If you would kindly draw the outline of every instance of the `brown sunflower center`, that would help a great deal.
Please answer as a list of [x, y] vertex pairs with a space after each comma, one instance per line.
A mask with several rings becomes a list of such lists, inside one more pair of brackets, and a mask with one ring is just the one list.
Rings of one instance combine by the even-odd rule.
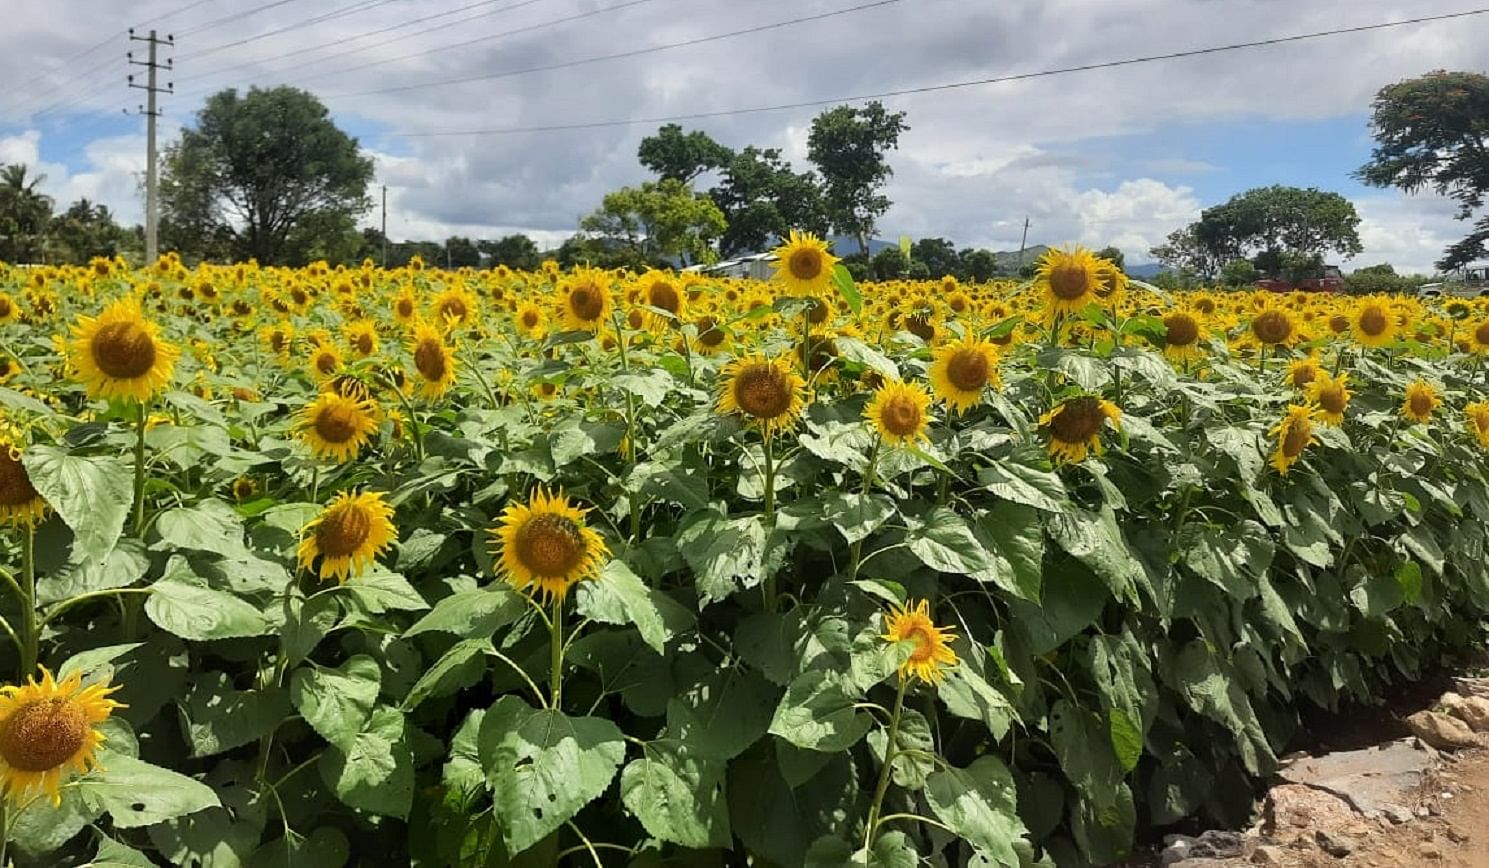
[[1295, 386], [1305, 386], [1313, 382], [1317, 378], [1318, 370], [1313, 364], [1307, 364], [1299, 367], [1292, 372], [1292, 381]]
[[1091, 277], [1085, 267], [1075, 264], [1061, 264], [1052, 268], [1049, 277], [1049, 285], [1052, 293], [1058, 298], [1065, 301], [1078, 300], [1093, 290]]
[[12, 302], [9, 298], [0, 298], [0, 318], [10, 317], [14, 309]]
[[38, 497], [38, 493], [30, 481], [28, 473], [19, 459], [19, 455], [6, 445], [0, 443], [0, 506], [14, 507], [28, 504]]
[[1088, 396], [1082, 396], [1065, 401], [1050, 422], [1051, 433], [1054, 439], [1066, 443], [1084, 443], [1095, 437], [1100, 431], [1105, 415], [1101, 410], [1099, 399]]
[[524, 328], [532, 329], [537, 327], [539, 320], [539, 315], [537, 311], [529, 309], [523, 312], [521, 319], [522, 324]]
[[459, 321], [464, 321], [468, 314], [468, 308], [464, 301], [458, 298], [452, 298], [442, 301], [440, 308], [440, 312], [443, 317]]
[[1288, 458], [1295, 458], [1302, 453], [1311, 438], [1312, 432], [1310, 423], [1305, 420], [1295, 420], [1286, 427], [1281, 444], [1283, 455]]
[[337, 361], [334, 355], [328, 352], [317, 353], [315, 363], [316, 369], [322, 374], [333, 374], [337, 369]]
[[630, 328], [640, 330], [645, 324], [645, 314], [640, 308], [634, 308], [627, 313], [627, 323]]
[[1166, 341], [1169, 346], [1186, 347], [1196, 343], [1199, 336], [1199, 326], [1193, 317], [1183, 313], [1175, 313], [1164, 317], [1163, 322], [1166, 329]]
[[905, 319], [905, 329], [928, 343], [934, 340], [936, 328], [924, 314], [915, 314]]
[[948, 360], [946, 370], [947, 378], [956, 389], [966, 392], [979, 391], [986, 385], [989, 374], [989, 366], [985, 354], [972, 349], [963, 348], [953, 353]]
[[659, 281], [651, 285], [648, 290], [648, 305], [676, 314], [681, 306], [681, 299], [677, 291], [670, 283]]
[[67, 699], [54, 698], [31, 702], [15, 710], [0, 729], [0, 755], [11, 768], [27, 772], [44, 772], [62, 765], [86, 745], [88, 724], [82, 709], [77, 703]]
[[898, 437], [907, 437], [916, 434], [924, 423], [924, 414], [918, 403], [907, 395], [894, 395], [880, 408], [880, 421], [887, 432]]
[[952, 296], [948, 304], [949, 308], [957, 313], [962, 313], [966, 311], [968, 306], [966, 297], [958, 296]]
[[1216, 304], [1213, 299], [1205, 298], [1200, 298], [1195, 303], [1196, 309], [1205, 314], [1213, 313], [1216, 308]]
[[535, 575], [547, 578], [571, 575], [581, 564], [586, 553], [586, 545], [577, 523], [566, 516], [554, 514], [541, 514], [531, 518], [518, 529], [514, 542], [517, 558]]
[[447, 363], [443, 347], [437, 339], [427, 338], [418, 343], [413, 355], [416, 369], [427, 380], [431, 382], [438, 382], [446, 376], [447, 370]]
[[369, 355], [374, 351], [373, 340], [373, 335], [369, 332], [361, 332], [354, 337], [353, 346], [358, 353], [362, 355]]
[[91, 339], [90, 348], [93, 359], [98, 368], [107, 376], [118, 379], [134, 379], [142, 376], [151, 370], [157, 360], [157, 349], [153, 339], [143, 324], [135, 321], [112, 322], [99, 328]]
[[1408, 402], [1412, 414], [1416, 416], [1422, 417], [1430, 414], [1433, 408], [1433, 399], [1431, 395], [1422, 392], [1418, 392], [1411, 395]]
[[910, 662], [918, 664], [930, 661], [934, 652], [934, 643], [931, 635], [925, 626], [917, 624], [909, 628], [904, 635], [904, 639], [913, 641], [916, 645], [910, 656]]
[[339, 444], [348, 442], [356, 436], [361, 414], [359, 408], [349, 404], [335, 403], [322, 408], [316, 415], [314, 422], [314, 428], [317, 434], [328, 443]]
[[415, 307], [413, 300], [405, 297], [397, 300], [396, 305], [396, 312], [398, 316], [406, 318], [414, 315]]
[[568, 299], [570, 309], [581, 322], [594, 322], [601, 318], [604, 308], [604, 299], [599, 290], [595, 287], [587, 285], [580, 285], [571, 290]]
[[1291, 335], [1293, 327], [1290, 318], [1281, 311], [1272, 310], [1263, 312], [1252, 321], [1252, 331], [1258, 340], [1265, 344], [1279, 344], [1287, 340]]
[[711, 317], [703, 317], [695, 322], [698, 333], [698, 340], [702, 345], [710, 348], [720, 346], [726, 337], [724, 331], [718, 327], [716, 321]]
[[1475, 330], [1474, 334], [1476, 342], [1483, 345], [1489, 345], [1489, 321], [1478, 326]]
[[347, 504], [330, 511], [316, 527], [316, 547], [322, 555], [328, 557], [346, 557], [357, 551], [370, 537], [372, 530], [372, 517], [367, 510], [354, 504]]
[[1369, 305], [1360, 312], [1357, 322], [1361, 332], [1370, 337], [1375, 337], [1384, 333], [1390, 324], [1385, 312], [1377, 305]]
[[825, 263], [821, 251], [810, 247], [802, 247], [792, 252], [788, 260], [788, 267], [792, 276], [799, 280], [808, 281], [817, 279], [823, 272]]
[[794, 390], [787, 376], [774, 365], [766, 363], [755, 363], [746, 367], [737, 374], [733, 387], [735, 401], [743, 412], [760, 419], [775, 419], [785, 414], [790, 408]]
[[1342, 386], [1332, 385], [1320, 390], [1318, 397], [1319, 406], [1327, 412], [1334, 415], [1342, 414], [1347, 406], [1347, 399], [1345, 390]]

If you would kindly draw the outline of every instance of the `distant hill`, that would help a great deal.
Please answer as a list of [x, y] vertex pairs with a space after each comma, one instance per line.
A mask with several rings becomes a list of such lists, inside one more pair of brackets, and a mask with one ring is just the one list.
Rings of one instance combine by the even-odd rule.
[[1146, 263], [1142, 264], [1130, 265], [1125, 266], [1124, 271], [1131, 277], [1143, 280], [1150, 280], [1167, 269], [1166, 266], [1159, 263]]

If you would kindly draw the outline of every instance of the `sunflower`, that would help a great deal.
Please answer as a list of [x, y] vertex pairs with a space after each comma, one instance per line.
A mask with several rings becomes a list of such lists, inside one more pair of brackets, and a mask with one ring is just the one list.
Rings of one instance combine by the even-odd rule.
[[533, 493], [527, 504], [513, 503], [507, 506], [497, 527], [489, 531], [498, 548], [499, 571], [515, 589], [562, 603], [571, 588], [581, 580], [594, 578], [610, 553], [600, 535], [584, 523], [585, 510], [572, 506], [562, 491], [552, 495], [540, 488]]
[[775, 278], [784, 284], [788, 294], [796, 296], [812, 296], [819, 295], [828, 288], [832, 281], [835, 268], [839, 260], [829, 252], [827, 242], [809, 233], [802, 233], [792, 230], [786, 243], [775, 250]]
[[1277, 437], [1277, 445], [1272, 456], [1272, 464], [1282, 476], [1286, 476], [1291, 466], [1297, 462], [1308, 445], [1317, 442], [1313, 429], [1314, 409], [1308, 406], [1295, 404], [1289, 406], [1281, 421], [1268, 432]]
[[392, 522], [393, 508], [384, 501], [380, 492], [355, 493], [343, 491], [316, 517], [303, 528], [297, 553], [299, 566], [308, 571], [314, 571], [314, 562], [320, 558], [319, 578], [325, 580], [334, 579], [340, 583], [361, 574], [396, 537], [396, 530]]
[[344, 335], [351, 352], [358, 358], [367, 358], [376, 354], [379, 349], [379, 341], [375, 324], [367, 320], [360, 320], [347, 325], [344, 331]]
[[394, 300], [392, 304], [392, 309], [395, 321], [401, 325], [412, 324], [417, 319], [419, 305], [411, 287], [406, 286]]
[[436, 321], [450, 328], [468, 325], [473, 321], [477, 310], [477, 303], [473, 294], [461, 286], [453, 286], [438, 294], [432, 304]]
[[324, 382], [336, 376], [341, 370], [343, 366], [343, 359], [341, 351], [334, 344], [322, 343], [312, 351], [308, 365], [308, 370], [313, 380], [318, 383]]
[[1425, 423], [1429, 421], [1433, 413], [1441, 403], [1441, 399], [1436, 390], [1429, 384], [1419, 379], [1410, 384], [1407, 388], [1401, 411], [1402, 416], [1408, 420], [1418, 423]]
[[561, 303], [565, 328], [577, 331], [596, 331], [609, 317], [612, 307], [609, 275], [601, 270], [590, 268], [578, 268], [561, 289], [562, 294]]
[[1481, 448], [1489, 449], [1489, 402], [1472, 402], [1465, 406], [1465, 417], [1469, 432], [1474, 435]]
[[681, 292], [673, 279], [663, 272], [651, 271], [641, 278], [643, 290], [642, 300], [644, 304], [667, 312], [672, 315], [672, 319], [654, 315], [657, 326], [664, 326], [680, 320], [684, 314], [686, 296]]
[[419, 323], [414, 328], [409, 347], [419, 379], [418, 392], [427, 399], [434, 400], [442, 396], [455, 381], [455, 359], [452, 351], [438, 331], [427, 324]]
[[17, 360], [7, 356], [0, 356], [0, 384], [4, 384], [21, 371], [21, 366]]
[[547, 315], [543, 308], [531, 300], [521, 302], [514, 316], [514, 324], [518, 332], [524, 336], [533, 339], [541, 339], [546, 334], [547, 326]]
[[1050, 315], [1078, 313], [1097, 300], [1098, 292], [1102, 285], [1102, 268], [1098, 259], [1086, 248], [1077, 246], [1070, 251], [1053, 248], [1046, 251], [1036, 265], [1034, 287], [1044, 295], [1046, 313]]
[[106, 740], [96, 725], [108, 719], [114, 709], [123, 705], [108, 697], [119, 688], [100, 682], [83, 687], [81, 671], [76, 671], [58, 682], [47, 668], [41, 666], [42, 680], [29, 676], [26, 684], [0, 687], [0, 783], [11, 802], [24, 805], [32, 796], [48, 794], [54, 807], [61, 803], [60, 787], [62, 778], [70, 769], [85, 774], [97, 765], [96, 749]]
[[968, 337], [944, 344], [933, 351], [933, 361], [929, 371], [929, 379], [936, 396], [960, 414], [977, 405], [988, 385], [996, 388], [1001, 385], [996, 348], [991, 343], [972, 337]]
[[1489, 319], [1478, 321], [1469, 332], [1469, 345], [1473, 353], [1481, 355], [1489, 355]]
[[258, 483], [252, 478], [245, 476], [235, 478], [231, 486], [231, 491], [235, 500], [240, 503], [247, 501], [259, 493]]
[[278, 323], [261, 329], [259, 333], [260, 338], [266, 348], [272, 353], [282, 358], [287, 357], [293, 348], [295, 333], [294, 327], [288, 323]]
[[696, 351], [705, 355], [709, 355], [720, 352], [728, 346], [728, 333], [714, 317], [704, 316], [692, 322], [697, 332], [695, 343]]
[[0, 323], [6, 323], [13, 322], [19, 319], [20, 314], [20, 310], [14, 299], [8, 293], [0, 292]]
[[347, 397], [334, 391], [324, 391], [302, 410], [296, 422], [296, 430], [316, 458], [344, 463], [356, 458], [361, 449], [378, 427], [375, 406], [370, 402]]
[[178, 348], [159, 339], [157, 325], [143, 318], [138, 299], [126, 298], [112, 303], [97, 317], [82, 316], [73, 329], [74, 337], [69, 355], [77, 376], [86, 383], [89, 398], [133, 398], [139, 401], [148, 400], [169, 384], [179, 352]]
[[1203, 316], [1195, 312], [1181, 309], [1169, 312], [1161, 318], [1165, 329], [1163, 354], [1172, 361], [1187, 362], [1198, 361], [1205, 356], [1200, 345], [1207, 336]]
[[1092, 395], [1079, 395], [1065, 400], [1040, 418], [1040, 425], [1048, 429], [1051, 438], [1048, 447], [1049, 455], [1058, 463], [1079, 463], [1085, 460], [1088, 450], [1101, 455], [1100, 433], [1106, 420], [1119, 429], [1121, 412], [1113, 403]]
[[45, 500], [33, 485], [22, 461], [22, 440], [16, 432], [0, 430], [0, 523], [12, 525], [34, 525], [45, 516], [48, 506]]
[[1347, 387], [1348, 373], [1340, 373], [1336, 378], [1325, 371], [1321, 371], [1308, 387], [1309, 400], [1318, 408], [1318, 421], [1326, 425], [1337, 426], [1342, 423], [1351, 395]]
[[912, 607], [893, 606], [885, 618], [885, 632], [881, 638], [888, 643], [912, 642], [914, 646], [909, 658], [899, 666], [898, 672], [902, 680], [912, 677], [933, 685], [944, 679], [945, 669], [958, 665], [959, 661], [949, 643], [956, 638], [953, 627], [937, 627], [931, 619], [928, 600], [921, 600]]
[[1390, 344], [1396, 338], [1397, 320], [1395, 313], [1386, 303], [1376, 299], [1362, 301], [1355, 309], [1351, 317], [1351, 334], [1356, 342], [1367, 347], [1381, 347]]
[[770, 436], [774, 431], [789, 428], [803, 410], [805, 382], [784, 360], [767, 358], [759, 354], [729, 361], [721, 372], [722, 385], [717, 403], [717, 412], [721, 414], [742, 413], [750, 421], [758, 424], [765, 436]]
[[927, 411], [931, 398], [925, 387], [917, 383], [907, 384], [893, 379], [878, 387], [864, 412], [864, 417], [872, 423], [880, 437], [892, 445], [912, 446], [921, 440], [925, 439], [929, 420]]
[[1298, 337], [1298, 328], [1291, 313], [1284, 308], [1273, 306], [1269, 304], [1254, 317], [1250, 325], [1250, 333], [1261, 344], [1268, 346], [1291, 344]]
[[1322, 372], [1318, 358], [1311, 355], [1290, 361], [1286, 378], [1289, 385], [1301, 390], [1306, 389]]

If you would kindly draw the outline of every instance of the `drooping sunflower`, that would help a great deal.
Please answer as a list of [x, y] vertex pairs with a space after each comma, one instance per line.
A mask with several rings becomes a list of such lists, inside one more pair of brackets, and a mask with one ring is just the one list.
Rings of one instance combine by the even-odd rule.
[[335, 377], [341, 372], [343, 365], [343, 357], [339, 348], [333, 344], [323, 343], [314, 348], [311, 353], [308, 364], [308, 370], [313, 380], [318, 383], [322, 383]]
[[377, 414], [371, 402], [347, 397], [334, 391], [322, 391], [314, 401], [303, 409], [296, 420], [296, 431], [317, 459], [331, 459], [341, 464], [354, 459], [378, 427]]
[[610, 287], [610, 276], [606, 272], [591, 268], [578, 268], [562, 286], [560, 303], [565, 328], [576, 331], [597, 331], [609, 318], [613, 303]]
[[357, 358], [368, 358], [376, 354], [379, 349], [379, 341], [375, 323], [368, 320], [358, 320], [347, 325], [344, 332], [344, 336], [351, 351]]
[[1293, 316], [1287, 309], [1269, 304], [1252, 319], [1250, 326], [1250, 333], [1258, 342], [1266, 346], [1289, 345], [1298, 338], [1298, 329]]
[[456, 361], [452, 350], [445, 342], [439, 331], [424, 323], [419, 323], [414, 328], [409, 345], [418, 377], [418, 393], [427, 400], [435, 400], [442, 396], [454, 382]]
[[144, 318], [138, 299], [130, 297], [115, 301], [96, 317], [82, 316], [74, 327], [69, 357], [78, 378], [86, 384], [89, 398], [132, 398], [139, 401], [148, 400], [169, 384], [180, 351], [177, 347], [160, 339], [158, 325]]
[[303, 528], [297, 552], [299, 567], [315, 573], [315, 561], [320, 560], [318, 575], [321, 580], [335, 580], [340, 584], [363, 573], [374, 560], [396, 537], [396, 530], [392, 522], [393, 508], [384, 501], [381, 493], [343, 491], [318, 515]]
[[1367, 347], [1383, 347], [1395, 341], [1397, 330], [1397, 316], [1387, 303], [1378, 299], [1367, 299], [1360, 302], [1351, 315], [1351, 334], [1356, 342]]
[[96, 750], [106, 739], [96, 726], [109, 718], [121, 704], [108, 697], [118, 689], [102, 682], [83, 686], [81, 672], [77, 670], [58, 682], [47, 668], [40, 666], [42, 677], [39, 683], [32, 674], [24, 685], [10, 685], [0, 688], [0, 784], [11, 803], [23, 804], [36, 795], [47, 794], [54, 806], [60, 805], [62, 777], [72, 771], [85, 774], [97, 766]]
[[25, 467], [21, 461], [23, 440], [17, 432], [0, 429], [0, 523], [11, 525], [33, 525], [46, 516], [48, 504], [34, 486]]
[[1101, 264], [1089, 249], [1077, 246], [1070, 250], [1051, 248], [1041, 256], [1035, 271], [1035, 288], [1044, 295], [1046, 315], [1078, 313], [1097, 300], [1103, 280]]
[[1277, 437], [1277, 445], [1273, 453], [1271, 462], [1281, 475], [1286, 476], [1291, 466], [1299, 460], [1307, 446], [1317, 442], [1313, 429], [1314, 409], [1308, 406], [1294, 404], [1289, 406], [1282, 419], [1268, 432]]
[[1288, 384], [1303, 391], [1323, 373], [1318, 357], [1310, 355], [1303, 358], [1290, 361], [1286, 377]]
[[893, 606], [885, 618], [885, 632], [881, 638], [888, 643], [912, 642], [914, 647], [909, 658], [898, 667], [898, 674], [902, 680], [913, 677], [933, 686], [944, 678], [945, 670], [958, 665], [959, 661], [950, 644], [956, 637], [953, 627], [938, 627], [931, 620], [928, 601], [923, 599], [913, 606]]
[[1168, 359], [1179, 362], [1192, 362], [1201, 360], [1204, 356], [1201, 345], [1207, 333], [1203, 316], [1196, 311], [1180, 309], [1168, 312], [1161, 318], [1165, 328], [1163, 352]]
[[1482, 448], [1489, 449], [1489, 402], [1470, 402], [1465, 407], [1465, 417], [1468, 429]]
[[920, 383], [906, 383], [892, 380], [879, 385], [863, 414], [884, 441], [893, 445], [911, 446], [926, 438], [929, 419], [927, 412], [932, 397]]
[[776, 431], [790, 428], [804, 408], [805, 380], [783, 359], [773, 359], [757, 354], [729, 361], [721, 371], [721, 387], [717, 402], [717, 412], [722, 415], [741, 413], [750, 422], [759, 426], [764, 436], [770, 436]]
[[788, 294], [795, 296], [814, 296], [822, 294], [831, 284], [835, 267], [839, 260], [829, 252], [827, 242], [809, 233], [802, 233], [792, 230], [786, 243], [775, 250], [775, 278], [783, 283]]
[[1351, 396], [1347, 387], [1348, 373], [1344, 372], [1335, 377], [1322, 370], [1308, 387], [1309, 400], [1319, 409], [1317, 417], [1320, 422], [1326, 425], [1335, 426], [1342, 424]]
[[584, 520], [585, 510], [572, 506], [562, 491], [554, 495], [538, 488], [527, 503], [508, 504], [498, 526], [490, 531], [499, 559], [498, 570], [517, 591], [562, 603], [572, 587], [580, 581], [595, 577], [610, 554], [603, 540]]
[[1401, 414], [1405, 419], [1419, 424], [1428, 422], [1436, 409], [1441, 403], [1441, 399], [1435, 388], [1425, 381], [1419, 379], [1411, 383], [1407, 388], [1401, 410]]
[[541, 306], [529, 300], [521, 303], [514, 315], [514, 324], [518, 332], [524, 336], [533, 339], [541, 339], [546, 334], [547, 326], [547, 314]]
[[933, 351], [933, 362], [929, 369], [929, 379], [935, 395], [960, 414], [977, 405], [988, 387], [998, 388], [1001, 384], [996, 347], [989, 342], [971, 336], [941, 345]]
[[1114, 404], [1095, 395], [1080, 395], [1066, 399], [1040, 418], [1040, 425], [1048, 430], [1050, 437], [1048, 448], [1049, 456], [1058, 463], [1081, 463], [1091, 451], [1099, 455], [1102, 451], [1100, 433], [1106, 422], [1110, 421], [1114, 428], [1120, 428], [1121, 410]]

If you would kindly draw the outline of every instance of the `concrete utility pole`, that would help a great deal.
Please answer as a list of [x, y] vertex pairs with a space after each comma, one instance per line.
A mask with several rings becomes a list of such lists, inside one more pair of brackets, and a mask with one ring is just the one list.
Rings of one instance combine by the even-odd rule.
[[138, 109], [147, 119], [146, 213], [145, 218], [145, 265], [153, 264], [158, 258], [159, 193], [158, 186], [157, 122], [160, 115], [156, 96], [161, 93], [173, 93], [173, 83], [168, 83], [163, 88], [158, 85], [158, 73], [160, 69], [173, 70], [173, 60], [167, 59], [164, 64], [159, 63], [158, 51], [161, 45], [174, 48], [174, 37], [168, 34], [163, 40], [157, 37], [157, 32], [152, 29], [146, 37], [136, 36], [132, 27], [129, 32], [130, 41], [148, 43], [148, 59], [142, 62], [134, 60], [132, 51], [127, 54], [128, 64], [147, 68], [147, 81], [145, 85], [136, 84], [134, 74], [128, 76], [129, 87], [147, 91], [147, 104]]
[[1024, 265], [1024, 261], [1028, 231], [1030, 224], [1030, 219], [1026, 216], [1024, 223], [1023, 231], [1019, 253], [1019, 270], [1021, 271]]
[[382, 258], [381, 267], [386, 269], [388, 261], [388, 252], [389, 244], [387, 234], [387, 189], [386, 185], [382, 185], [381, 189], [382, 199]]

